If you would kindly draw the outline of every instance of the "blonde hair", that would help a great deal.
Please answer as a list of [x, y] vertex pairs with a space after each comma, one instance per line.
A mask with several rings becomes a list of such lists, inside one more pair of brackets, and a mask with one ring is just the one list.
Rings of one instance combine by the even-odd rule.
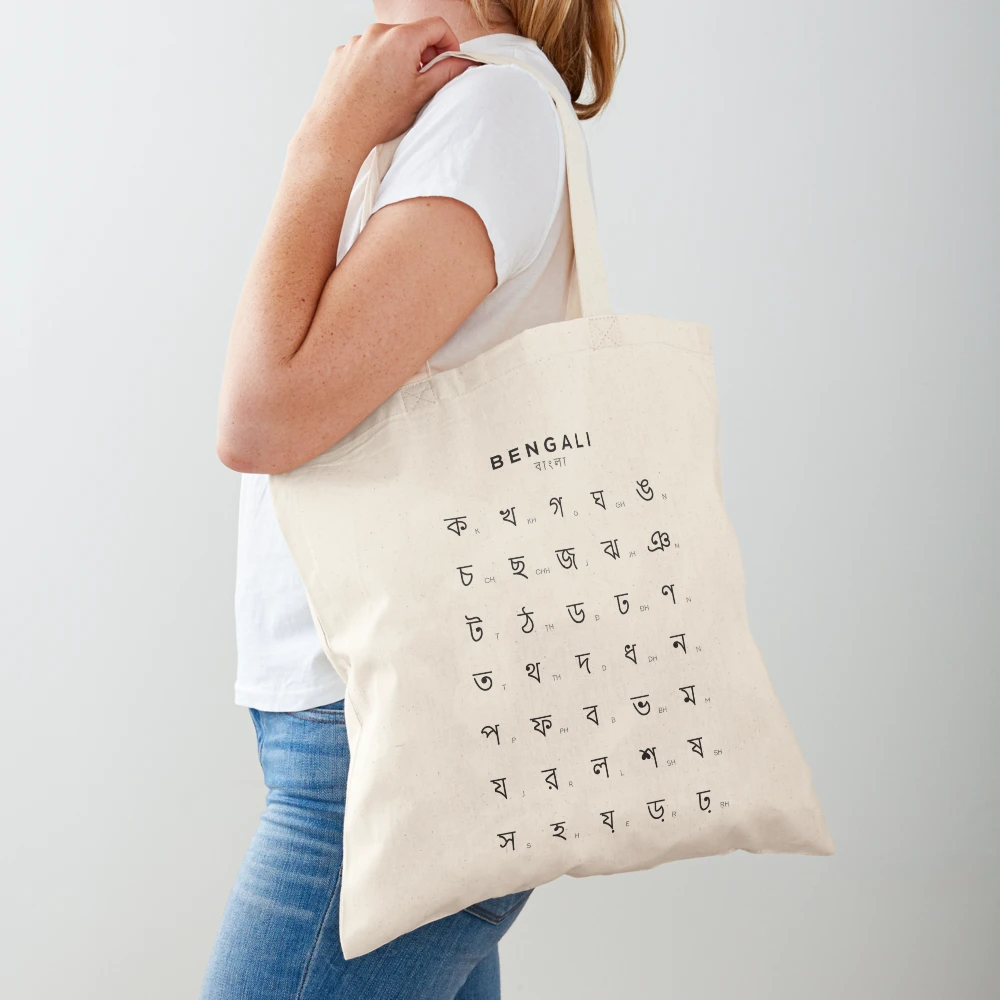
[[[598, 114], [610, 98], [624, 52], [625, 34], [619, 0], [467, 0], [480, 24], [486, 27], [505, 21], [491, 16], [496, 7], [504, 8], [519, 33], [534, 40], [560, 73], [570, 93], [579, 119], [589, 119]], [[588, 77], [591, 85], [590, 99], [582, 103], [580, 99]]]

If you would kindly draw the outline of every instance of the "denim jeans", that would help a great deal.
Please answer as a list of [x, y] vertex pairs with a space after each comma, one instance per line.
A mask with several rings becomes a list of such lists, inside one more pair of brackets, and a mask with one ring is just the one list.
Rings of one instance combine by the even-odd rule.
[[341, 950], [338, 927], [344, 808], [349, 755], [342, 699], [327, 706], [294, 713], [249, 710], [257, 732], [259, 757], [268, 789], [266, 807], [231, 892], [203, 984], [201, 1000], [421, 1000], [495, 1000], [500, 997], [499, 942], [525, 904], [531, 890], [489, 899], [416, 929], [367, 954], [346, 961]]

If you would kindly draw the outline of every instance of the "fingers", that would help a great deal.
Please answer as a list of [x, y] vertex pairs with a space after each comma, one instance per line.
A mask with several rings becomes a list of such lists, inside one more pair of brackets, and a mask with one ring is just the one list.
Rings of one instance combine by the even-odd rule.
[[445, 51], [457, 51], [461, 48], [457, 37], [448, 24], [443, 18], [435, 16], [408, 23], [406, 27], [412, 35], [418, 52], [422, 53], [429, 49], [433, 49], [435, 55]]
[[420, 74], [422, 86], [429, 97], [436, 93], [443, 86], [466, 70], [477, 64], [467, 59], [459, 57], [449, 57], [442, 60]]
[[441, 58], [461, 51], [458, 39], [448, 23], [442, 17], [430, 17], [401, 24], [373, 23], [332, 54], [324, 80], [315, 102], [320, 109], [314, 117], [321, 121], [331, 116], [336, 108], [365, 108], [363, 113], [346, 115], [355, 123], [362, 123], [362, 138], [369, 148], [398, 135], [409, 127], [422, 106], [448, 82], [467, 69], [470, 63], [462, 58]]

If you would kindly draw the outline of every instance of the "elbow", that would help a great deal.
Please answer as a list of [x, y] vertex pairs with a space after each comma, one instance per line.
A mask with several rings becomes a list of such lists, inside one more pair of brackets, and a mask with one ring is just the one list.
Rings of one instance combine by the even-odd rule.
[[228, 424], [224, 427], [220, 426], [216, 436], [216, 453], [223, 465], [236, 472], [247, 473], [258, 473], [266, 471], [261, 460], [260, 450], [249, 436], [238, 427]]
[[216, 433], [216, 454], [223, 465], [234, 471], [242, 473], [266, 473], [274, 471], [268, 446], [272, 435], [268, 434], [266, 415], [260, 406], [245, 398], [238, 400], [227, 398], [224, 394], [219, 406]]
[[236, 472], [259, 474], [280, 474], [295, 469], [324, 449], [320, 447], [309, 451], [313, 438], [302, 426], [298, 413], [290, 407], [279, 405], [279, 400], [253, 397], [245, 397], [233, 402], [224, 400], [220, 403], [216, 434], [216, 453], [223, 465]]
[[336, 413], [322, 420], [287, 393], [243, 391], [222, 393], [218, 410], [216, 434], [216, 453], [223, 465], [236, 472], [259, 474], [281, 474], [299, 467], [340, 440], [353, 425], [339, 419]]
[[223, 465], [235, 472], [250, 473], [261, 471], [258, 467], [252, 455], [240, 447], [239, 443], [230, 438], [219, 436], [216, 443], [216, 453]]

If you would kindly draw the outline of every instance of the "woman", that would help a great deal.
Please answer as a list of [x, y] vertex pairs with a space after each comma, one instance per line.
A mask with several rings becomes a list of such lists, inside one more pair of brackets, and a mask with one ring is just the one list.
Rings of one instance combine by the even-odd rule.
[[[442, 52], [463, 49], [518, 58], [548, 77], [590, 118], [609, 100], [623, 42], [616, 0], [375, 0], [378, 23], [334, 52], [315, 98], [289, 145], [280, 185], [238, 305], [227, 357], [219, 407], [218, 452], [223, 462], [242, 476], [236, 596], [238, 659], [236, 702], [251, 709], [267, 787], [267, 806], [232, 891], [204, 983], [203, 1000], [399, 997], [409, 1000], [483, 1000], [500, 996], [498, 944], [531, 891], [488, 900], [419, 928], [366, 955], [346, 961], [340, 949], [338, 919], [343, 811], [349, 753], [343, 714], [344, 683], [323, 652], [302, 585], [270, 504], [266, 476], [296, 467], [329, 449], [423, 366], [432, 373], [459, 365], [521, 330], [565, 318], [572, 291], [572, 252], [561, 128], [551, 99], [533, 75], [513, 66], [482, 66], [447, 57], [421, 74], [418, 68]], [[368, 221], [362, 228], [361, 203], [373, 147], [403, 134]], [[591, 98], [580, 98], [589, 73]]]

